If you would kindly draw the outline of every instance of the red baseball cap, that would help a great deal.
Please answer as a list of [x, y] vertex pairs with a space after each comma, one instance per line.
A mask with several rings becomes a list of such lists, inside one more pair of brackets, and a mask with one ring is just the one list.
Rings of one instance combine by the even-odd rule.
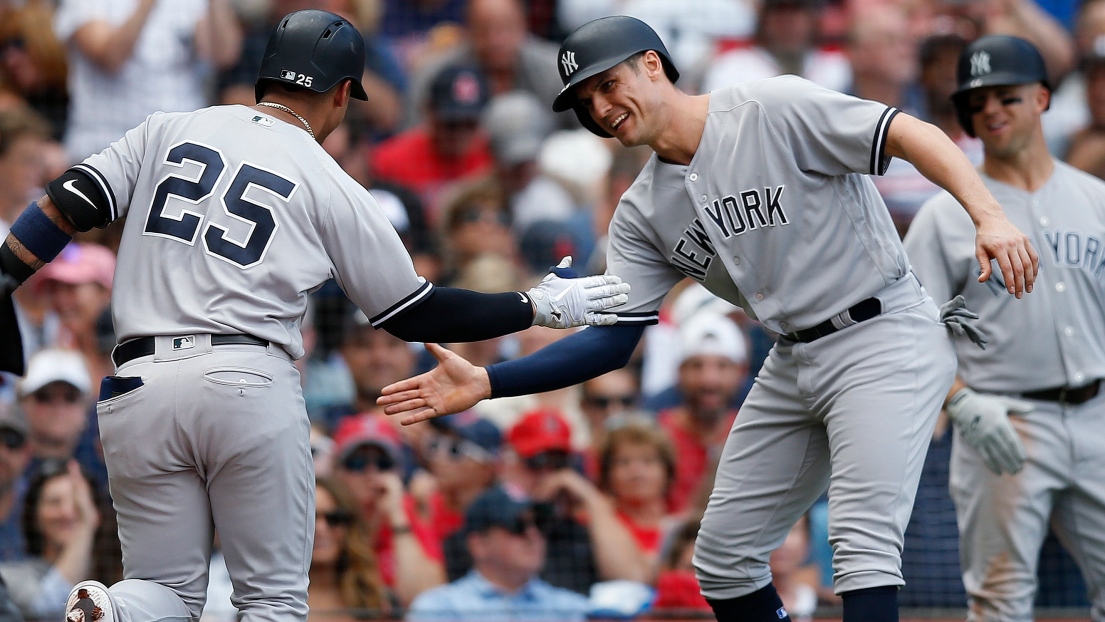
[[340, 421], [333, 435], [337, 455], [339, 460], [343, 459], [359, 447], [366, 445], [373, 445], [379, 447], [389, 455], [394, 460], [398, 460], [400, 455], [399, 448], [401, 444], [401, 440], [395, 429], [379, 415], [371, 414], [360, 414], [345, 417]]
[[41, 275], [42, 282], [55, 281], [71, 284], [97, 283], [107, 289], [111, 289], [116, 262], [115, 255], [107, 248], [96, 244], [75, 242], [68, 244], [54, 260], [42, 268]]
[[507, 438], [518, 455], [525, 459], [547, 451], [571, 452], [571, 428], [567, 421], [555, 409], [538, 409], [524, 414], [509, 430]]

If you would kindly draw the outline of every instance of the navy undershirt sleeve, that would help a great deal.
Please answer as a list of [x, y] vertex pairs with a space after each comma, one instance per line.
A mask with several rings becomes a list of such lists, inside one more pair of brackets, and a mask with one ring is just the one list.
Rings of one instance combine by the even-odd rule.
[[381, 323], [379, 327], [408, 342], [437, 342], [448, 343], [481, 341], [524, 330], [532, 325], [534, 313], [532, 303], [515, 292], [488, 294], [457, 288], [436, 287], [424, 301]]
[[558, 341], [526, 357], [492, 365], [486, 368], [489, 376], [492, 398], [546, 392], [580, 383], [626, 365], [644, 331], [644, 326], [638, 325], [590, 327]]

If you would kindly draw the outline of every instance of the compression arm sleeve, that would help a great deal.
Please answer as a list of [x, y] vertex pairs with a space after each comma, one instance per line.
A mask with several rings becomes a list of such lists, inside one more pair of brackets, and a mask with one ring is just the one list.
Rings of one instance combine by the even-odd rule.
[[524, 330], [532, 325], [534, 314], [532, 303], [518, 292], [511, 292], [488, 294], [457, 288], [435, 287], [423, 302], [407, 309], [379, 325], [393, 335], [408, 342], [423, 342], [446, 343], [481, 341]]
[[546, 392], [580, 383], [626, 365], [644, 331], [644, 325], [616, 325], [612, 326], [592, 326], [549, 345], [535, 353], [522, 358], [487, 366], [492, 398]]

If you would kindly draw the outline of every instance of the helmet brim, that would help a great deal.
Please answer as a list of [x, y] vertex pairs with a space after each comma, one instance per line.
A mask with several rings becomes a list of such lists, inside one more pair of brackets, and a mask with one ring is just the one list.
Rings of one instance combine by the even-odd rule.
[[1039, 82], [1050, 90], [1050, 86], [1047, 81], [1043, 81], [1036, 79], [1026, 79], [1025, 73], [1013, 71], [1003, 71], [992, 73], [969, 81], [952, 94], [952, 98], [957, 98], [971, 91], [982, 88], [998, 86], [1014, 86]]

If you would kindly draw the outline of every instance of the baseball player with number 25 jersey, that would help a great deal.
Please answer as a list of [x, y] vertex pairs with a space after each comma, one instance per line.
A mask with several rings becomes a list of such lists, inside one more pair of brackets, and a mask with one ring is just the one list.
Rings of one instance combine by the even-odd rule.
[[234, 589], [232, 601], [247, 622], [307, 619], [307, 577], [315, 523], [313, 466], [309, 445], [309, 425], [294, 359], [304, 354], [300, 326], [309, 294], [333, 276], [374, 325], [407, 340], [471, 341], [492, 338], [536, 324], [559, 328], [617, 321], [603, 309], [625, 302], [628, 286], [613, 277], [562, 278], [553, 273], [530, 291], [487, 294], [434, 286], [417, 275], [399, 237], [369, 193], [341, 170], [320, 144], [342, 121], [351, 97], [367, 98], [360, 82], [365, 62], [364, 41], [354, 26], [335, 14], [309, 9], [282, 18], [269, 40], [257, 84], [257, 106], [218, 106], [190, 113], [156, 114], [103, 152], [82, 162], [46, 186], [48, 196], [29, 206], [13, 226], [0, 251], [3, 296], [61, 250], [72, 235], [126, 216], [112, 301], [119, 344], [113, 352], [117, 375], [104, 378], [97, 413], [122, 548], [125, 580], [109, 588], [92, 580], [79, 583], [66, 608], [72, 622], [88, 622], [77, 602], [84, 591], [104, 613], [102, 622], [198, 619], [204, 603], [213, 533], [217, 530]]
[[1039, 120], [1051, 97], [1043, 59], [1030, 42], [1010, 36], [987, 36], [969, 45], [960, 56], [958, 68], [959, 89], [953, 97], [963, 129], [983, 142], [982, 179], [1013, 221], [1043, 250], [1036, 292], [1022, 301], [1010, 300], [994, 282], [977, 283], [970, 221], [949, 195], [937, 195], [921, 208], [904, 241], [914, 270], [927, 290], [936, 297], [964, 296], [967, 304], [981, 316], [976, 326], [991, 337], [985, 352], [957, 340], [958, 376], [944, 408], [955, 425], [950, 486], [957, 513], [964, 584], [970, 600], [969, 621], [1027, 622], [1032, 620], [1039, 552], [1051, 524], [1084, 573], [1093, 604], [1093, 621], [1105, 622], [1105, 396], [1099, 389], [1105, 374], [1105, 183], [1054, 159], [1048, 152]]
[[671, 287], [688, 276], [781, 334], [743, 405], [722, 454], [714, 488], [697, 541], [694, 560], [700, 585], [719, 620], [749, 622], [789, 620], [772, 583], [767, 559], [799, 518], [828, 487], [836, 589], [843, 596], [845, 622], [897, 621], [897, 588], [901, 585], [900, 552], [930, 435], [955, 371], [954, 353], [945, 323], [962, 331], [963, 309], [948, 305], [942, 314], [912, 274], [890, 216], [868, 176], [883, 173], [891, 157], [903, 157], [959, 199], [978, 226], [975, 251], [989, 278], [991, 259], [996, 259], [1012, 295], [1031, 290], [1037, 259], [1026, 237], [1007, 220], [962, 153], [937, 129], [886, 106], [824, 89], [797, 77], [774, 78], [690, 96], [674, 88], [678, 73], [655, 32], [639, 20], [617, 15], [584, 24], [564, 41], [558, 59], [564, 87], [553, 110], [574, 110], [587, 129], [630, 146], [647, 144], [656, 152], [616, 208], [609, 232], [608, 268], [633, 286], [629, 302], [618, 311], [619, 325], [583, 330], [526, 358], [479, 369], [435, 347], [444, 364], [431, 372], [390, 386], [379, 401], [408, 423], [463, 409], [480, 399], [573, 384], [623, 365]]

